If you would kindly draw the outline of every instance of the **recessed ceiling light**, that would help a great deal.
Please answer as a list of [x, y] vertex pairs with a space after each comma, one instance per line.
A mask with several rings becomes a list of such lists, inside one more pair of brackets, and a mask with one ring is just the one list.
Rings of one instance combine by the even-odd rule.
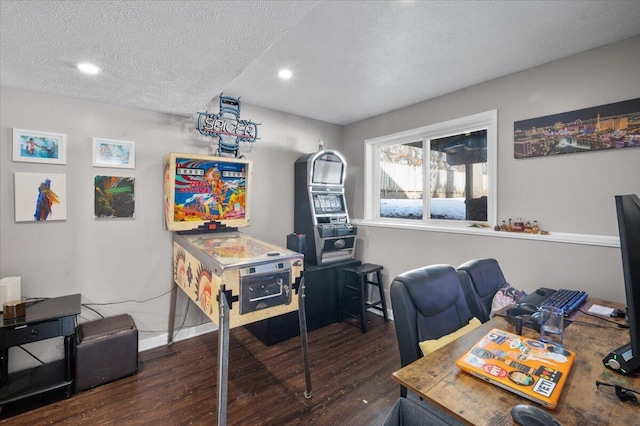
[[290, 70], [286, 69], [281, 69], [278, 74], [281, 79], [286, 80], [291, 78], [292, 77], [292, 73]]
[[88, 74], [94, 75], [100, 73], [101, 69], [95, 65], [88, 63], [79, 63], [78, 65], [77, 63], [77, 68], [82, 72]]

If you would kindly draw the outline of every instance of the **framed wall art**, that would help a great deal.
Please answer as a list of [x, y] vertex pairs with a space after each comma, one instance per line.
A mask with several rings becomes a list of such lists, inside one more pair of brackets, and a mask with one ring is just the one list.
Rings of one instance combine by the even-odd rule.
[[546, 116], [514, 122], [514, 158], [523, 158], [605, 150], [614, 150], [635, 147], [640, 147], [640, 98]]
[[126, 168], [135, 169], [135, 143], [131, 141], [114, 140], [99, 138], [93, 138], [93, 167]]
[[54, 173], [36, 173], [16, 172], [14, 177], [15, 193], [15, 218], [16, 222], [28, 222], [61, 221], [67, 219], [67, 204], [66, 181], [66, 174]]
[[22, 162], [26, 162], [56, 164], [66, 164], [66, 134], [55, 133], [13, 128], [13, 161]]
[[96, 219], [107, 218], [134, 218], [135, 210], [135, 178], [131, 177], [107, 176], [94, 176], [94, 216]]

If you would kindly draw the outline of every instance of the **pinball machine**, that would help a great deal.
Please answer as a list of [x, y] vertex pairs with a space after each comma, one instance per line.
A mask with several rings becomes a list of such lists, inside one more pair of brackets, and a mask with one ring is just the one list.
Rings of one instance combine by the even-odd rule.
[[226, 424], [226, 406], [229, 354], [229, 329], [298, 310], [306, 385], [305, 397], [311, 397], [306, 320], [304, 309], [304, 258], [302, 254], [245, 235], [238, 229], [250, 225], [251, 192], [253, 188], [251, 180], [252, 162], [246, 159], [172, 153], [164, 157], [164, 203], [166, 226], [173, 234], [173, 280], [168, 332], [168, 344], [173, 341], [177, 292], [180, 288], [218, 327], [218, 424]]

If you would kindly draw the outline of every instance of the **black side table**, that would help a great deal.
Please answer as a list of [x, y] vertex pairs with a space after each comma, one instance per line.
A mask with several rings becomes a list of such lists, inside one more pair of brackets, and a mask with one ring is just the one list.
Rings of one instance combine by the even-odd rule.
[[[32, 303], [26, 307], [26, 313], [24, 317], [13, 319], [6, 319], [0, 314], [0, 405], [3, 406], [55, 390], [63, 390], [68, 398], [73, 394], [73, 358], [75, 342], [76, 316], [81, 312], [81, 294], [75, 294], [67, 296], [52, 298]], [[51, 362], [37, 367], [8, 374], [8, 361], [9, 348], [33, 342], [54, 338], [64, 336], [64, 359]]]

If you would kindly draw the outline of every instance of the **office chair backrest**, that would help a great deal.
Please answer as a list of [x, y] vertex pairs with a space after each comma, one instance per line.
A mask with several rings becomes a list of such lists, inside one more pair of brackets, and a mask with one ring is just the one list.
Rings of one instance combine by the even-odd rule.
[[390, 293], [401, 359], [401, 365], [405, 366], [421, 357], [422, 353], [418, 343], [425, 340], [437, 339], [451, 333], [468, 324], [473, 315], [467, 304], [462, 288], [455, 269], [449, 265], [432, 265], [406, 272], [396, 277], [391, 284]]
[[477, 259], [466, 262], [457, 268], [458, 275], [468, 304], [473, 314], [483, 323], [489, 320], [493, 298], [500, 288], [508, 284], [496, 259], [486, 258], [483, 259]]

